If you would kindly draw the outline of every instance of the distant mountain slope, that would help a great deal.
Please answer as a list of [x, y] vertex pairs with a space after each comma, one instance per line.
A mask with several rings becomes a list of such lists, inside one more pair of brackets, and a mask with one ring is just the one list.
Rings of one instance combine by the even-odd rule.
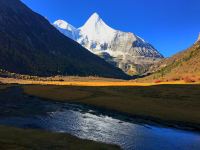
[[158, 63], [150, 68], [149, 72], [154, 73], [148, 77], [145, 78], [148, 79], [158, 79], [177, 80], [186, 80], [190, 78], [190, 80], [200, 80], [200, 38], [198, 38], [197, 42], [189, 48], [186, 50], [179, 53], [175, 55], [170, 58], [164, 60]]
[[93, 53], [103, 58], [108, 62], [120, 68], [125, 72], [132, 75], [145, 72], [148, 67], [156, 62], [160, 61], [163, 57], [152, 45], [144, 41], [143, 39], [132, 33], [124, 32], [114, 29], [108, 26], [100, 17], [97, 13], [94, 13], [81, 28], [76, 28], [71, 25], [65, 21], [61, 20], [54, 21], [54, 26], [62, 33], [68, 37], [76, 41]]
[[106, 62], [100, 58], [94, 55], [88, 51], [80, 45], [72, 40], [68, 38], [55, 29], [45, 18], [29, 9], [19, 0], [0, 0], [0, 69], [18, 73], [42, 76], [48, 76], [60, 74], [63, 75], [98, 76], [118, 78], [126, 78], [127, 76], [119, 69], [114, 67]]

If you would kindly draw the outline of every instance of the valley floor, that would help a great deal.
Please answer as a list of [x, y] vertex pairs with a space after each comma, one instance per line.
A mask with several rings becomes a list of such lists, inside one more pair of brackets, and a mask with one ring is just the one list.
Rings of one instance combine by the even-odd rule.
[[157, 83], [139, 83], [132, 81], [126, 81], [120, 80], [99, 78], [83, 77], [84, 78], [76, 77], [69, 77], [71, 78], [66, 78], [62, 81], [44, 81], [24, 80], [9, 78], [0, 78], [0, 82], [5, 83], [13, 83], [20, 84], [23, 88], [25, 93], [31, 95], [40, 97], [56, 101], [73, 102], [79, 103], [86, 104], [99, 107], [105, 109], [112, 110], [124, 113], [149, 119], [158, 122], [171, 125], [175, 124], [192, 127], [199, 130], [200, 128], [200, 84], [196, 83], [189, 84], [182, 81], [173, 82]]
[[[19, 83], [17, 84], [4, 84], [0, 85], [0, 90], [4, 89], [11, 86], [18, 86], [23, 89], [25, 94], [43, 98], [47, 100], [84, 104], [97, 107], [98, 109], [114, 111], [127, 114], [137, 118], [141, 118], [147, 121], [158, 123], [163, 125], [192, 130], [200, 131], [200, 84], [185, 84], [182, 82], [157, 84], [151, 83], [138, 83], [130, 81], [104, 81], [106, 82], [98, 81], [61, 81], [32, 81], [28, 80], [6, 79], [1, 78], [0, 83]], [[27, 131], [4, 127], [0, 127], [0, 136], [4, 135], [10, 135], [9, 132], [13, 133], [17, 132], [16, 136], [22, 137], [22, 143], [27, 141], [23, 138], [26, 132], [37, 133], [37, 131]], [[62, 137], [65, 135], [56, 135], [55, 137], [49, 133], [40, 134], [41, 137], [49, 136], [52, 141], [56, 138]], [[0, 148], [4, 148], [2, 144], [5, 141], [0, 141]], [[40, 138], [33, 134], [33, 140]], [[61, 141], [61, 146], [64, 146], [65, 141]], [[13, 142], [12, 138], [7, 140]], [[63, 139], [67, 140], [67, 136]], [[56, 143], [52, 142], [53, 146]], [[91, 144], [91, 147], [95, 145]], [[1, 140], [5, 138], [0, 138]]]
[[7, 86], [11, 85], [11, 83], [18, 84], [23, 88], [26, 94], [44, 98], [55, 101], [72, 102], [86, 104], [99, 107], [105, 109], [112, 110], [120, 112], [129, 114], [134, 116], [138, 116], [154, 120], [160, 122], [168, 122], [182, 124], [200, 129], [200, 84], [196, 83], [186, 83], [182, 81], [173, 82], [157, 83], [138, 83], [133, 81], [129, 81], [110, 79], [101, 78], [83, 77], [69, 77], [71, 78], [66, 78], [62, 81], [42, 81], [24, 80], [9, 78], [0, 78], [0, 82], [4, 83], [8, 83]]
[[[68, 134], [54, 133], [41, 130], [25, 129], [21, 129], [13, 127], [5, 126], [1, 126], [0, 124], [0, 149], [5, 150], [12, 150], [10, 149], [17, 150], [23, 150], [28, 149], [41, 150], [39, 149], [46, 150], [53, 149], [66, 150], [66, 149], [71, 150], [83, 149], [92, 150], [116, 150], [121, 149], [119, 146], [102, 143], [88, 140], [80, 139], [74, 136]], [[2, 84], [0, 82], [0, 92], [5, 92], [3, 91], [8, 89], [14, 85], [6, 84], [8, 85]]]
[[189, 127], [194, 128], [192, 129], [200, 130], [200, 85], [184, 85], [179, 84], [175, 85], [164, 85], [142, 86], [108, 86], [102, 87], [98, 86], [94, 87], [86, 86], [65, 86], [47, 85], [49, 86], [41, 85], [23, 85], [22, 87], [26, 94], [43, 98], [50, 100], [66, 102], [78, 103], [90, 105], [96, 107], [128, 114], [137, 117], [163, 124], [176, 127], [176, 126]]
[[8, 78], [4, 78], [0, 77], [0, 83], [9, 84], [13, 84], [30, 85], [28, 84], [35, 85], [56, 85], [75, 86], [82, 86], [97, 87], [112, 86], [110, 87], [119, 86], [117, 87], [124, 86], [144, 86], [163, 85], [196, 85], [200, 84], [200, 82], [197, 82], [187, 83], [183, 81], [179, 81], [163, 82], [156, 83], [154, 82], [142, 82], [135, 80], [124, 80], [108, 78], [89, 77], [64, 77], [58, 78], [60, 77], [50, 78], [38, 78], [33, 80], [25, 79]]

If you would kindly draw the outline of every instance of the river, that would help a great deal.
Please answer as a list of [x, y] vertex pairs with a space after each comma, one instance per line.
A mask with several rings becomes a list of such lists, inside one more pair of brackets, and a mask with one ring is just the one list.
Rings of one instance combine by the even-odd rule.
[[150, 125], [141, 123], [139, 124], [134, 122], [134, 118], [130, 118], [121, 114], [110, 113], [106, 112], [103, 113], [97, 109], [92, 107], [76, 104], [62, 103], [58, 102], [46, 101], [38, 98], [20, 94], [20, 88], [11, 88], [0, 93], [0, 124], [23, 128], [27, 128], [40, 129], [55, 132], [68, 133], [76, 136], [80, 138], [120, 145], [124, 150], [194, 150], [200, 150], [200, 134], [198, 133], [170, 128], [168, 128], [156, 125]]

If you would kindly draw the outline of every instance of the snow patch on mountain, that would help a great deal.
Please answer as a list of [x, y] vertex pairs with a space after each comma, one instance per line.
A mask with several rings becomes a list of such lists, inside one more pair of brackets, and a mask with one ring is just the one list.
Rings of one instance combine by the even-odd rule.
[[77, 29], [70, 24], [63, 20], [58, 20], [54, 22], [53, 25], [62, 33], [68, 37], [74, 40], [76, 40], [77, 36]]
[[65, 21], [61, 20], [55, 21], [53, 25], [62, 33], [68, 37], [76, 41], [93, 53], [103, 58], [110, 63], [120, 68], [125, 72], [129, 74], [136, 74], [144, 72], [147, 67], [162, 59], [163, 57], [153, 46], [138, 36], [132, 33], [128, 32], [123, 32], [112, 28], [107, 25], [101, 18], [97, 13], [94, 13], [81, 28], [76, 28], [71, 25]]

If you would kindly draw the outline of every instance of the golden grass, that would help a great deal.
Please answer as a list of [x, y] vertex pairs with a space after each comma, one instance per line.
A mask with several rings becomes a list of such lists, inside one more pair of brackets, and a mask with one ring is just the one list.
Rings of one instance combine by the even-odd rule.
[[19, 84], [30, 85], [28, 84], [35, 85], [57, 85], [74, 86], [88, 86], [95, 87], [110, 86], [114, 86], [112, 87], [119, 86], [149, 86], [158, 85], [175, 84], [200, 84], [198, 83], [187, 83], [183, 81], [163, 82], [158, 83], [150, 82], [146, 83], [136, 82], [134, 80], [126, 81], [120, 80], [119, 82], [118, 80], [114, 81], [108, 81], [100, 80], [96, 81], [95, 79], [90, 81], [89, 80], [85, 81], [81, 79], [82, 80], [70, 81], [40, 81], [26, 80], [10, 78], [0, 78], [0, 80], [2, 83], [11, 84]]

